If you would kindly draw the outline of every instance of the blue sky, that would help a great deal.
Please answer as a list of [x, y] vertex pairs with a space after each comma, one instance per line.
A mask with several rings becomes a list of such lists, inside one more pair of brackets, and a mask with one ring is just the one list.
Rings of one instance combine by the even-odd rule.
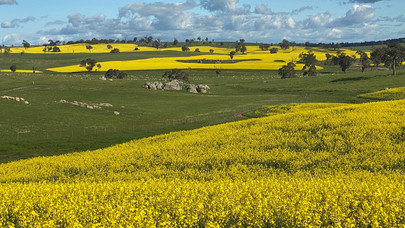
[[150, 0], [136, 1], [114, 0], [97, 0], [75, 1], [43, 0], [38, 1], [28, 0], [0, 0], [0, 44], [9, 45], [21, 45], [23, 39], [33, 44], [45, 44], [49, 39], [64, 41], [98, 38], [119, 39], [126, 39], [131, 40], [135, 37], [151, 36], [167, 41], [171, 41], [175, 38], [182, 41], [193, 38], [201, 37], [219, 41], [235, 41], [243, 38], [250, 42], [279, 42], [283, 39], [298, 42], [357, 42], [388, 39], [405, 37], [405, 5], [403, 0], [269, 0], [164, 0], [156, 1]]

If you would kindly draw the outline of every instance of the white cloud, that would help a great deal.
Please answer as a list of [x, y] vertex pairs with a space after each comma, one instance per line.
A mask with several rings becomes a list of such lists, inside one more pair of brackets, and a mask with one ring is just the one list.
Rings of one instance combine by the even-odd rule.
[[200, 0], [201, 7], [210, 11], [234, 11], [236, 10], [236, 6], [239, 1], [240, 0]]
[[288, 18], [286, 23], [288, 27], [293, 29], [293, 27], [294, 29], [296, 24], [293, 18], [291, 17]]
[[339, 29], [334, 28], [330, 30], [328, 34], [329, 37], [334, 38], [341, 38], [343, 34], [343, 31]]
[[15, 19], [11, 21], [6, 21], [2, 22], [1, 27], [4, 28], [11, 28], [20, 27], [18, 26], [22, 23], [26, 23], [31, 21], [35, 21], [36, 19], [36, 18], [32, 16], [29, 16], [23, 19]]
[[347, 12], [345, 16], [336, 20], [336, 23], [338, 23], [344, 26], [356, 24], [364, 23], [374, 18], [375, 14], [374, 13], [374, 8], [368, 5], [355, 5], [357, 4], [353, 5], [352, 9]]
[[18, 3], [14, 0], [0, 0], [0, 5], [8, 4], [9, 5], [16, 4]]

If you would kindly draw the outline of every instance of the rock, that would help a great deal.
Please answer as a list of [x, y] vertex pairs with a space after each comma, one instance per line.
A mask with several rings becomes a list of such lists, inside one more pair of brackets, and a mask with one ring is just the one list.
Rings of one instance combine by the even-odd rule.
[[116, 111], [114, 111], [114, 115], [120, 115], [120, 112]]
[[186, 86], [186, 90], [191, 93], [198, 93], [197, 88], [195, 85], [191, 84], [190, 84]]
[[167, 90], [181, 90], [182, 88], [181, 84], [178, 80], [174, 80], [169, 82], [168, 82], [164, 84], [164, 89]]

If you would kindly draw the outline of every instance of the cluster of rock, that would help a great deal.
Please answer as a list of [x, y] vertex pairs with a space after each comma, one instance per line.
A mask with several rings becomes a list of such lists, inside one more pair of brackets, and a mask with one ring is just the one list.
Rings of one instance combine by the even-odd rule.
[[207, 91], [211, 88], [207, 85], [206, 85], [198, 84], [200, 85], [188, 84], [190, 85], [186, 85], [186, 90], [191, 93], [203, 93], [203, 94], [207, 93]]
[[29, 105], [29, 102], [23, 98], [17, 97], [8, 96], [4, 95], [6, 96], [1, 96], [2, 99], [9, 100], [13, 100], [19, 102], [21, 102], [27, 105]]
[[143, 85], [143, 89], [144, 88], [152, 90], [159, 90], [157, 89], [164, 90], [182, 90], [182, 82], [177, 80], [171, 80], [173, 81], [162, 83], [164, 82], [157, 82], [159, 81], [151, 82], [147, 82]]
[[[101, 107], [113, 107], [113, 105], [109, 103], [104, 103], [92, 104], [88, 104], [84, 102], [75, 101], [71, 102], [70, 102], [66, 100], [60, 100], [59, 103], [72, 104], [70, 105], [78, 106], [83, 108], [87, 108], [93, 110], [97, 109], [100, 110], [103, 108]], [[114, 111], [115, 116], [116, 115], [119, 115], [120, 113], [116, 111]]]

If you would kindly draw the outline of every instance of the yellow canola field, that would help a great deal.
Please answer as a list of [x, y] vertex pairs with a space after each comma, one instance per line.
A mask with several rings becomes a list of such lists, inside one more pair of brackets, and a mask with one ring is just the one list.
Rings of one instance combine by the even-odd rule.
[[178, 132], [137, 140], [103, 149], [57, 156], [28, 159], [0, 165], [0, 224], [5, 227], [187, 227], [309, 227], [313, 226], [350, 227], [405, 227], [405, 100], [359, 104], [296, 104], [281, 106], [271, 116]]
[[[19, 73], [33, 73], [33, 71], [31, 70], [17, 70], [14, 72]], [[11, 73], [13, 72], [10, 70], [0, 70], [0, 72], [4, 72]], [[42, 71], [35, 71], [35, 73], [42, 73]]]
[[375, 92], [361, 94], [357, 97], [372, 99], [385, 100], [392, 100], [405, 99], [405, 87], [399, 87], [397, 88], [387, 89]]
[[[234, 56], [235, 63], [208, 64], [202, 63], [197, 63], [197, 61], [202, 59], [228, 61], [230, 60], [229, 53], [235, 50], [234, 48], [227, 48], [204, 46], [190, 46], [190, 52], [194, 52], [197, 48], [202, 53], [207, 53], [207, 55], [187, 57], [155, 58], [127, 61], [114, 61], [100, 62], [101, 66], [101, 71], [107, 71], [108, 69], [131, 70], [151, 70], [174, 69], [242, 69], [265, 70], [276, 70], [280, 68], [288, 62], [293, 61], [295, 62], [299, 60], [299, 54], [309, 51], [303, 47], [293, 47], [286, 50], [282, 50], [278, 47], [279, 50], [277, 54], [270, 54], [269, 51], [263, 51], [257, 46], [247, 46], [247, 50], [246, 55], [238, 54]], [[21, 47], [10, 48], [12, 53], [33, 53], [37, 54], [42, 53], [47, 54], [70, 53], [108, 53], [112, 50], [107, 48], [107, 44], [93, 44], [91, 50], [86, 49], [86, 44], [75, 44], [71, 45], [64, 45], [58, 46], [62, 52], [43, 52], [44, 46], [39, 46], [27, 48]], [[138, 46], [135, 44], [111, 44], [112, 48], [117, 48], [122, 52], [151, 52], [174, 51], [182, 52], [181, 47], [164, 48], [158, 49], [151, 47]], [[86, 71], [86, 69], [77, 65], [54, 68], [50, 68], [46, 70], [58, 72], [77, 72]], [[326, 60], [325, 50], [317, 48], [311, 48], [319, 61]], [[343, 51], [349, 55], [355, 55], [355, 51], [344, 49]], [[301, 70], [303, 66], [302, 64], [297, 64], [296, 70]], [[209, 55], [211, 49], [215, 52]], [[178, 61], [191, 61], [186, 63]], [[323, 69], [319, 65], [317, 69]], [[135, 51], [136, 46], [140, 49]]]
[[[234, 56], [235, 63], [230, 63], [229, 53], [235, 49], [219, 48], [215, 48], [202, 46], [193, 48], [199, 48], [201, 52], [205, 52], [209, 53], [209, 49], [214, 49], [214, 54], [200, 55], [188, 57], [177, 57], [155, 58], [135, 60], [125, 61], [116, 61], [98, 62], [101, 66], [100, 71], [107, 71], [108, 69], [131, 70], [153, 70], [176, 69], [243, 69], [266, 70], [276, 70], [280, 68], [288, 62], [293, 60], [297, 61], [301, 52], [307, 52], [303, 48], [299, 47], [292, 50], [281, 50], [276, 54], [271, 54], [267, 51], [261, 51], [258, 46], [248, 46], [248, 52], [245, 54], [238, 54]], [[58, 72], [76, 72], [85, 71], [86, 69], [77, 65], [62, 67], [46, 69], [48, 70]], [[177, 51], [181, 51], [181, 48], [153, 49], [155, 48], [140, 47], [141, 51], [163, 51], [168, 50]], [[211, 60], [213, 61], [220, 60], [223, 62], [218, 64], [198, 63], [199, 60]], [[318, 60], [323, 60], [326, 58], [324, 52], [316, 52]], [[296, 69], [301, 70], [304, 64], [297, 64]], [[323, 68], [318, 66], [318, 70]]]
[[[94, 47], [90, 50], [86, 49], [86, 44], [74, 44], [70, 45], [62, 45], [58, 46], [60, 50], [60, 52], [43, 52], [44, 46], [34, 46], [29, 48], [19, 47], [15, 47], [10, 49], [12, 54], [13, 53], [21, 53], [21, 52], [33, 54], [64, 54], [69, 53], [73, 54], [78, 53], [109, 53], [111, 50], [107, 48], [107, 44], [95, 44], [90, 46]], [[119, 48], [121, 52], [130, 52], [134, 51], [135, 47], [137, 47], [137, 45], [133, 44], [112, 44], [113, 49], [114, 48]]]

